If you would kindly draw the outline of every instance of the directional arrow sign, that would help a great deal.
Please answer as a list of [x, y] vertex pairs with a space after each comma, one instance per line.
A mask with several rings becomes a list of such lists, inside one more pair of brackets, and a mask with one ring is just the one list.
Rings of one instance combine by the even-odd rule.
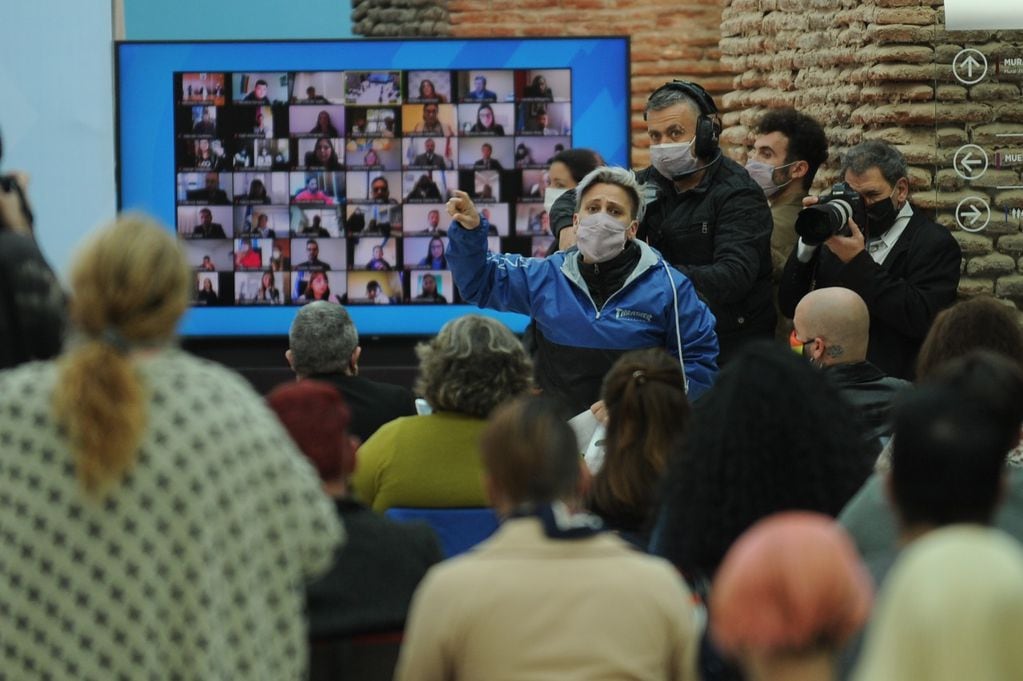
[[969, 85], [975, 84], [979, 82], [985, 77], [988, 64], [985, 56], [978, 50], [971, 48], [965, 48], [958, 53], [953, 60], [952, 65], [953, 73], [957, 80], [964, 84]]
[[955, 213], [957, 223], [962, 230], [970, 232], [980, 232], [988, 225], [991, 216], [989, 204], [981, 197], [972, 196], [962, 199], [957, 206]]
[[986, 153], [980, 146], [973, 144], [967, 144], [959, 148], [954, 156], [953, 165], [956, 172], [959, 176], [966, 180], [975, 180], [981, 177], [986, 171], [988, 167], [988, 158]]

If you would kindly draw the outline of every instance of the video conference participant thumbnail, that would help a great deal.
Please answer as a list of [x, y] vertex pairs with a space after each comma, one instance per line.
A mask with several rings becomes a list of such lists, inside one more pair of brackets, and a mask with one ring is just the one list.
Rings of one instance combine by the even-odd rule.
[[201, 73], [186, 73], [180, 74], [176, 77], [179, 100], [181, 104], [207, 104], [215, 106], [222, 106], [226, 104], [226, 96], [227, 92], [226, 77], [224, 73], [205, 72]]
[[443, 103], [452, 101], [451, 71], [442, 70], [417, 70], [419, 71], [407, 71], [406, 101], [415, 103], [426, 102], [434, 102]]
[[292, 299], [295, 304], [303, 304], [318, 301], [323, 301], [338, 304], [344, 304], [347, 298], [347, 281], [344, 271], [305, 270], [292, 274], [293, 284]]

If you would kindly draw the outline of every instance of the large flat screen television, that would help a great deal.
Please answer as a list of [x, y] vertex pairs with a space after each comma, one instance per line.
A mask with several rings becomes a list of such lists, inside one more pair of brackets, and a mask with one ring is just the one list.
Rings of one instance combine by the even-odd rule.
[[[629, 166], [628, 38], [601, 38], [262, 42], [121, 42], [116, 45], [118, 207], [151, 213], [175, 231], [195, 272], [195, 301], [181, 325], [184, 336], [284, 335], [299, 305], [322, 299], [347, 305], [362, 334], [424, 335], [435, 333], [445, 321], [477, 309], [461, 302], [443, 257], [448, 219], [443, 207], [449, 191], [459, 188], [475, 197], [492, 222], [491, 250], [541, 256], [553, 242], [542, 205], [548, 165], [558, 150], [581, 146], [597, 150], [609, 164]], [[517, 331], [528, 321], [519, 315], [493, 313]]]

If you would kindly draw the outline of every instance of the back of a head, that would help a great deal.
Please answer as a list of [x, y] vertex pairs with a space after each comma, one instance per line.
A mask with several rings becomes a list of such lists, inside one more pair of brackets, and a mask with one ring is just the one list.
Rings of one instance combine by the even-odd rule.
[[558, 153], [551, 159], [551, 163], [559, 162], [565, 165], [569, 170], [574, 180], [577, 184], [589, 173], [602, 164], [602, 160], [598, 152], [587, 148], [570, 148], [562, 151]]
[[484, 469], [508, 502], [515, 506], [544, 504], [559, 500], [567, 500], [575, 493], [579, 476], [579, 454], [575, 436], [556, 403], [548, 398], [523, 397], [500, 406], [493, 414], [481, 438], [481, 450]]
[[873, 591], [869, 575], [861, 562], [851, 539], [836, 521], [824, 515], [805, 512], [786, 512], [773, 515], [758, 522], [742, 535], [729, 550], [713, 583], [710, 605], [712, 635], [723, 651], [731, 655], [750, 654], [766, 656], [812, 653], [822, 649], [835, 652], [863, 626], [869, 614]]
[[289, 330], [289, 343], [293, 368], [298, 376], [307, 376], [344, 372], [359, 341], [358, 333], [345, 307], [323, 301], [317, 301], [308, 304], [299, 309]]
[[173, 234], [142, 215], [126, 215], [96, 233], [78, 253], [71, 274], [70, 318], [81, 339], [67, 353], [57, 385], [54, 402], [57, 420], [67, 428], [80, 480], [91, 492], [100, 492], [119, 479], [132, 466], [146, 423], [145, 393], [129, 357], [133, 351], [161, 346], [170, 340], [190, 298], [192, 274]]
[[907, 526], [937, 526], [960, 522], [989, 523], [999, 499], [1006, 455], [1018, 442], [1023, 421], [1023, 370], [1009, 360], [993, 353], [975, 352], [946, 364], [918, 387], [905, 395], [896, 408], [891, 474], [893, 495], [901, 522]]
[[869, 327], [869, 312], [865, 302], [855, 291], [841, 287], [826, 287], [811, 291], [802, 298], [797, 306], [794, 320], [797, 330], [806, 340], [821, 337], [827, 345], [826, 357], [835, 363], [861, 361], [865, 359], [868, 347]]
[[910, 678], [931, 681], [1000, 681], [1018, 678], [1023, 667], [1023, 550], [1014, 539], [998, 531], [964, 524], [936, 530], [913, 542], [901, 555], [883, 587], [854, 680], [859, 681], [902, 681]]
[[456, 412], [485, 419], [499, 403], [523, 394], [530, 387], [532, 364], [519, 339], [502, 323], [492, 318], [476, 314], [468, 314], [447, 322], [433, 339], [416, 347], [416, 353], [420, 361], [416, 392], [424, 396], [434, 410]]
[[778, 511], [800, 509], [836, 515], [872, 471], [873, 456], [863, 440], [853, 415], [827, 378], [801, 358], [773, 342], [750, 342], [720, 373], [714, 386], [694, 405], [693, 418], [683, 445], [670, 461], [666, 480], [663, 523], [657, 550], [685, 572], [711, 576], [732, 542], [756, 520]]
[[1020, 326], [1019, 312], [989, 296], [979, 296], [954, 304], [937, 315], [921, 346], [916, 365], [916, 375], [919, 380], [925, 378], [943, 363], [961, 356], [972, 350], [990, 350], [1004, 355], [1023, 366], [1023, 330]]
[[596, 508], [609, 513], [646, 516], [654, 502], [656, 488], [666, 469], [668, 456], [676, 440], [682, 436], [689, 424], [690, 408], [684, 389], [684, 379], [678, 362], [660, 347], [626, 353], [617, 360], [603, 380], [602, 394], [609, 416], [605, 441], [605, 455], [603, 465], [594, 478], [590, 495]]
[[350, 412], [340, 392], [331, 384], [314, 380], [301, 380], [280, 385], [268, 394], [266, 400], [300, 450], [316, 468], [322, 481], [327, 482], [343, 479], [353, 471], [355, 462], [355, 452], [348, 435]]

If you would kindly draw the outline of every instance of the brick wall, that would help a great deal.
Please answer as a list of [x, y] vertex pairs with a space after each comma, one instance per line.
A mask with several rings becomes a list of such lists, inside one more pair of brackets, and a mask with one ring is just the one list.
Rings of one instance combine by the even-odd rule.
[[512, 36], [538, 37], [542, 36], [631, 35], [631, 59], [633, 162], [637, 167], [648, 166], [647, 139], [642, 114], [646, 99], [655, 88], [672, 78], [684, 78], [698, 81], [719, 97], [731, 88], [731, 72], [721, 63], [718, 45], [721, 4], [716, 0], [490, 0], [450, 0], [447, 4], [451, 20], [451, 35], [469, 37]]
[[[1003, 54], [1020, 54], [1023, 32], [945, 32], [941, 0], [731, 0], [723, 9], [720, 46], [723, 65], [735, 73], [732, 91], [722, 99], [727, 110], [723, 143], [731, 155], [739, 156], [751, 138], [750, 127], [767, 108], [789, 104], [817, 118], [825, 127], [831, 147], [831, 158], [816, 180], [819, 188], [835, 182], [839, 155], [863, 139], [880, 138], [897, 146], [910, 161], [914, 204], [934, 213], [937, 220], [950, 228], [964, 250], [964, 271], [959, 293], [964, 296], [993, 292], [1010, 304], [1023, 305], [1023, 243], [1019, 217], [1004, 217], [1003, 208], [1023, 207], [1023, 191], [997, 190], [998, 185], [1021, 185], [1019, 169], [989, 170], [981, 179], [967, 182], [951, 166], [957, 149], [968, 143], [982, 145], [989, 153], [1011, 149], [995, 134], [1023, 128], [1008, 123], [1023, 123], [1020, 88], [1023, 75], [1001, 75], [967, 86], [952, 77], [952, 58], [967, 45], [993, 57]], [[958, 228], [955, 217], [956, 206], [967, 196], [983, 197], [992, 207], [991, 221], [983, 231], [974, 234]], [[1023, 139], [1014, 149], [1023, 149]]]

